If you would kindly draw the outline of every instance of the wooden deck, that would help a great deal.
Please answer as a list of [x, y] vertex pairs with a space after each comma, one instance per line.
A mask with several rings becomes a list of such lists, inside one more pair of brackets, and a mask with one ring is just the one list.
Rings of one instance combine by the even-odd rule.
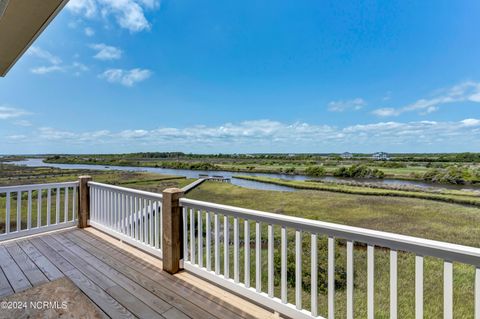
[[258, 306], [186, 272], [173, 275], [161, 271], [161, 261], [90, 227], [84, 230], [74, 228], [43, 235], [15, 240], [0, 244], [0, 298], [67, 276], [73, 283], [97, 305], [105, 317], [118, 318], [221, 318], [225, 319], [236, 318], [278, 318], [279, 315]]

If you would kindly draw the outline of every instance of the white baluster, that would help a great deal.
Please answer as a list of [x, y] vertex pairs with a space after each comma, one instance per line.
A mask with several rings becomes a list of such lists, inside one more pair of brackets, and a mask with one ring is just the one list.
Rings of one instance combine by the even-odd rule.
[[218, 275], [220, 274], [220, 229], [219, 214], [216, 212], [214, 212], [214, 219], [215, 237], [214, 242], [215, 240], [215, 274]]
[[37, 194], [37, 227], [41, 227], [41, 221], [42, 203], [42, 189], [38, 189]]
[[208, 211], [206, 211], [206, 265], [207, 271], [211, 271], [211, 227], [210, 212]]
[[367, 297], [368, 301], [367, 302], [367, 306], [368, 318], [370, 319], [374, 319], [374, 313], [375, 315], [374, 308], [374, 246], [370, 245], [368, 245], [367, 250]]
[[296, 234], [295, 239], [296, 237], [295, 246], [296, 268], [295, 279], [296, 277], [295, 293], [296, 291], [296, 308], [299, 310], [303, 309], [302, 308], [302, 290], [303, 292], [302, 283], [302, 233], [300, 230], [296, 230]]
[[227, 280], [229, 277], [229, 270], [230, 264], [229, 259], [229, 250], [230, 252], [229, 245], [230, 240], [229, 229], [229, 219], [227, 215], [224, 215], [224, 276]]
[[256, 222], [256, 290], [257, 292], [261, 292], [262, 283], [261, 282], [261, 273], [262, 269], [261, 264], [261, 224], [260, 222]]
[[416, 319], [424, 318], [423, 317], [423, 256], [416, 255], [415, 260], [415, 313]]
[[197, 237], [198, 241], [198, 263], [199, 267], [203, 267], [203, 227], [202, 214], [200, 210], [197, 211], [198, 223], [198, 233]]
[[397, 251], [391, 249], [390, 254], [390, 318], [393, 319], [397, 319], [397, 300], [398, 296], [397, 291]]
[[274, 246], [273, 248], [274, 242], [273, 225], [269, 223], [268, 228], [268, 259], [267, 263], [268, 267], [268, 296], [273, 299], [274, 291], [274, 280], [273, 276], [274, 268]]
[[6, 194], [6, 215], [5, 228], [5, 232], [7, 235], [10, 231], [10, 227], [11, 211], [11, 194], [12, 193], [8, 192]]
[[248, 288], [250, 287], [250, 227], [249, 220], [245, 220], [244, 223], [244, 277], [245, 287]]
[[444, 319], [453, 319], [453, 263], [445, 260], [444, 265]]
[[32, 191], [30, 190], [28, 191], [27, 216], [27, 230], [29, 230], [30, 229], [32, 225], [31, 226], [32, 212]]
[[333, 319], [335, 316], [335, 239], [332, 237], [328, 237], [328, 294], [328, 318]]
[[288, 256], [287, 245], [287, 233], [286, 226], [282, 226], [281, 233], [281, 299], [282, 303], [287, 303], [287, 260]]
[[238, 217], [235, 217], [234, 220], [234, 280], [237, 284], [239, 281], [239, 222]]
[[318, 269], [317, 246], [317, 234], [311, 234], [311, 316], [316, 317], [318, 313], [318, 286], [317, 278], [318, 276]]
[[21, 197], [22, 193], [20, 190], [18, 193], [17, 191], [17, 226], [16, 224], [17, 231], [20, 231], [21, 229], [21, 205], [22, 201]]

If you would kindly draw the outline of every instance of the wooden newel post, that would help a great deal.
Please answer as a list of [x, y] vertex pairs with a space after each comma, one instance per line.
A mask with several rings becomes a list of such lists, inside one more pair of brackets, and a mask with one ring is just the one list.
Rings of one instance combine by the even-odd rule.
[[87, 227], [87, 222], [89, 218], [90, 203], [90, 199], [88, 182], [92, 180], [91, 176], [79, 176], [79, 188], [78, 223], [78, 228], [83, 228]]
[[182, 257], [182, 210], [179, 203], [179, 200], [184, 194], [182, 190], [177, 188], [171, 188], [163, 190], [162, 211], [162, 246], [163, 266], [163, 270], [171, 274], [177, 273], [180, 269], [180, 260]]

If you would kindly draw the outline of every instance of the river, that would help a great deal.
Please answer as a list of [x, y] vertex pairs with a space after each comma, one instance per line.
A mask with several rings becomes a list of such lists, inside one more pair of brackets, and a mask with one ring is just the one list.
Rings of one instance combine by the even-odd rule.
[[[198, 178], [199, 174], [216, 175], [231, 179], [232, 184], [253, 189], [283, 191], [295, 191], [296, 189], [289, 187], [240, 179], [234, 178], [233, 175], [239, 175], [278, 178], [289, 180], [297, 180], [302, 181], [312, 178], [301, 175], [293, 175], [274, 173], [262, 173], [240, 172], [220, 171], [175, 169], [148, 167], [122, 166], [79, 164], [70, 164], [46, 163], [40, 158], [30, 158], [22, 161], [9, 162], [10, 164], [21, 165], [32, 167], [53, 167], [63, 169], [109, 170], [138, 171], [150, 172], [162, 174], [184, 176], [188, 178]], [[328, 176], [320, 179], [327, 181], [342, 181], [347, 180], [359, 182], [384, 184], [385, 185], [396, 185], [411, 186], [425, 188], [437, 188], [463, 190], [480, 190], [480, 186], [435, 184], [420, 181], [393, 179], [381, 179], [377, 180], [371, 179], [367, 180], [363, 179], [342, 179], [330, 176]]]

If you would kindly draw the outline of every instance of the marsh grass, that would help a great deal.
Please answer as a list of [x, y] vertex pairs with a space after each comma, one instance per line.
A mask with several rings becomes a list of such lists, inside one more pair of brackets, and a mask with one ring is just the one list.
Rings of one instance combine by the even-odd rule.
[[314, 190], [352, 194], [378, 196], [412, 198], [425, 199], [458, 204], [480, 206], [480, 196], [476, 194], [458, 191], [446, 191], [442, 193], [436, 193], [416, 191], [411, 191], [391, 189], [374, 188], [362, 186], [357, 186], [341, 184], [304, 181], [296, 181], [284, 180], [276, 178], [249, 176], [234, 176], [235, 178], [291, 187], [297, 189]]
[[[251, 190], [223, 183], [207, 182], [190, 193], [189, 197], [196, 199], [295, 216], [350, 225], [467, 245], [476, 247], [480, 246], [480, 209], [420, 199], [357, 195], [317, 191], [284, 192]], [[443, 260], [431, 257], [424, 257], [424, 318], [438, 318], [443, 316]], [[398, 252], [398, 318], [413, 318], [415, 314], [415, 255], [411, 253]], [[457, 318], [473, 318], [474, 310], [474, 283], [475, 267], [466, 264], [454, 263], [454, 313]], [[390, 296], [390, 253], [388, 249], [375, 247], [375, 318], [389, 318]], [[354, 251], [354, 305], [355, 317], [364, 319], [367, 315], [367, 254], [365, 245], [356, 244]], [[267, 225], [262, 225], [262, 291], [267, 292]], [[335, 292], [335, 317], [346, 317], [346, 289], [340, 286]], [[346, 246], [344, 241], [336, 239], [335, 252], [336, 271], [346, 269]], [[255, 230], [254, 223], [250, 221], [250, 278], [253, 286], [255, 275]], [[310, 233], [303, 233], [303, 279], [308, 280], [310, 237]], [[318, 267], [326, 270], [327, 264], [326, 236], [318, 236]], [[240, 282], [244, 281], [244, 220], [239, 221], [240, 244]], [[327, 316], [327, 292], [320, 286], [326, 284], [319, 281], [318, 307], [320, 316]], [[230, 278], [233, 278], [233, 218], [230, 218]], [[276, 226], [274, 230], [275, 243], [274, 248], [275, 257], [280, 255], [280, 227]], [[304, 289], [302, 296], [304, 309], [310, 310], [310, 293]], [[294, 230], [288, 230], [288, 252], [294, 251]], [[288, 301], [295, 304], [295, 287], [288, 287]], [[224, 273], [223, 258], [223, 240], [220, 248], [221, 273]], [[275, 296], [280, 298], [280, 284], [275, 280]], [[212, 234], [212, 270], [214, 266], [213, 239]], [[204, 239], [204, 265], [206, 265], [206, 244]]]

